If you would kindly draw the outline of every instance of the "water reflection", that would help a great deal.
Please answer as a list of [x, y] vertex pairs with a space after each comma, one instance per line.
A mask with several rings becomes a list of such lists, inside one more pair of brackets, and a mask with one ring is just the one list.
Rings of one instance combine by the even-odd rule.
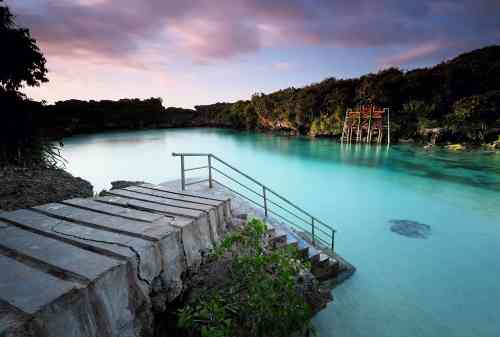
[[442, 150], [426, 151], [418, 147], [407, 145], [394, 145], [390, 147], [386, 145], [348, 144], [340, 144], [332, 140], [324, 139], [295, 138], [279, 136], [269, 134], [239, 133], [232, 131], [224, 130], [223, 132], [236, 138], [238, 142], [257, 151], [265, 151], [276, 155], [300, 157], [315, 161], [337, 162], [341, 164], [368, 167], [381, 167], [385, 170], [405, 173], [420, 177], [449, 182], [494, 191], [500, 191], [500, 156], [485, 152], [448, 153]]

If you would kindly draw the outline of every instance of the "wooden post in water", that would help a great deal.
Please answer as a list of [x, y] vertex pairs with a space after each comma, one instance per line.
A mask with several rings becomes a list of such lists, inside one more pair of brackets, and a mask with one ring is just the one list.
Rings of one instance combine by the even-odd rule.
[[343, 126], [343, 130], [341, 138], [341, 144], [343, 144], [347, 126], [347, 121], [349, 110], [347, 110], [345, 117]]
[[372, 115], [372, 111], [370, 111], [368, 124], [368, 128], [366, 140], [367, 143], [371, 143], [371, 123]]
[[390, 110], [391, 109], [387, 108], [387, 126], [388, 130], [387, 139], [387, 144], [390, 145]]
[[359, 112], [358, 119], [358, 123], [356, 139], [357, 142], [360, 142], [361, 138], [360, 130], [361, 124], [361, 112]]

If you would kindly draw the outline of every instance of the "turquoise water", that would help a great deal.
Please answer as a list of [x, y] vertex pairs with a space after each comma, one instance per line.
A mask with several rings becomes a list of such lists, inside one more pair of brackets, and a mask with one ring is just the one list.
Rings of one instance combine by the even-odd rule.
[[[92, 182], [96, 191], [109, 187], [109, 182], [116, 179], [141, 180], [156, 183], [179, 178], [179, 159], [171, 157], [171, 152], [211, 152], [244, 170], [337, 228], [336, 250], [358, 268], [352, 278], [334, 290], [334, 301], [314, 319], [319, 336], [358, 337], [408, 337], [412, 336], [449, 337], [499, 337], [500, 331], [500, 154], [472, 153], [427, 152], [410, 146], [377, 147], [357, 146], [343, 147], [329, 140], [312, 140], [210, 129], [173, 129], [78, 136], [66, 139], [63, 154], [69, 162], [67, 170]], [[432, 235], [424, 240], [404, 237], [389, 231], [391, 218], [417, 221], [432, 226]]]

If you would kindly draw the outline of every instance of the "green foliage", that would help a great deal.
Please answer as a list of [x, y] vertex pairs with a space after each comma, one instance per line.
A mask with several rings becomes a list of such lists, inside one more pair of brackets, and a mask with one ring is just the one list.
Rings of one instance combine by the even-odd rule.
[[309, 132], [311, 136], [327, 136], [338, 135], [342, 133], [341, 123], [339, 121], [337, 115], [322, 115], [314, 119], [312, 123], [310, 128], [310, 132]]
[[[339, 80], [332, 78], [301, 88], [289, 88], [268, 94], [257, 94], [243, 104], [220, 103], [203, 106], [203, 112], [223, 125], [241, 128], [241, 121], [245, 120], [245, 112], [251, 106], [257, 117], [243, 126], [249, 129], [293, 129], [302, 134], [340, 136], [346, 110], [361, 104], [374, 104], [391, 109], [391, 130], [394, 138], [402, 138], [417, 137], [418, 129], [439, 127], [451, 129], [457, 136], [477, 137], [481, 128], [480, 124], [461, 126], [458, 122], [459, 118], [451, 116], [455, 111], [455, 103], [465, 98], [500, 90], [500, 46], [491, 46], [460, 55], [454, 59], [427, 69], [417, 69], [405, 72], [395, 68], [386, 69], [374, 74], [369, 74], [356, 79]], [[494, 128], [498, 121], [489, 122], [484, 125]], [[472, 127], [478, 127], [479, 131], [470, 132]], [[490, 115], [479, 114], [479, 119]], [[196, 107], [197, 113], [201, 111]]]
[[115, 101], [108, 100], [96, 101], [88, 101], [72, 100], [56, 102], [55, 104], [45, 107], [44, 112], [46, 119], [45, 129], [55, 129], [61, 133], [85, 133], [105, 130], [124, 129], [134, 129], [183, 126], [189, 126], [196, 117], [193, 110], [177, 108], [164, 108], [162, 104], [162, 99], [153, 97], [148, 99], [122, 99]]
[[11, 164], [26, 166], [30, 165], [45, 166], [57, 166], [63, 162], [59, 152], [59, 145], [46, 140], [40, 132], [40, 128], [42, 104], [28, 100], [18, 91], [25, 83], [29, 86], [35, 86], [47, 81], [46, 75], [45, 60], [28, 30], [15, 26], [14, 18], [7, 6], [0, 5], [0, 40], [2, 44], [2, 51], [0, 55], [0, 102], [2, 123], [0, 123], [0, 165]]
[[447, 115], [446, 118], [448, 125], [455, 131], [462, 130], [463, 132], [467, 132], [467, 136], [472, 139], [480, 141], [484, 141], [486, 131], [500, 122], [500, 91], [491, 91], [481, 95], [475, 95], [460, 99], [453, 106], [453, 112]]
[[[6, 91], [15, 91], [21, 88], [24, 82], [29, 86], [36, 86], [43, 82], [47, 82], [46, 73], [47, 75], [46, 61], [38, 47], [35, 40], [31, 37], [28, 29], [20, 28], [15, 25], [13, 16], [8, 7], [0, 4], [0, 39], [2, 46], [2, 51], [0, 54], [0, 89]], [[1, 4], [4, 1], [0, 0]]]
[[4, 113], [8, 116], [0, 125], [0, 165], [10, 164], [22, 166], [54, 167], [64, 165], [64, 160], [60, 154], [60, 147], [58, 143], [46, 139], [40, 132], [38, 127], [41, 123], [41, 114], [42, 104], [28, 100], [14, 92], [0, 92], [0, 103]]
[[295, 280], [300, 271], [307, 267], [301, 262], [297, 249], [291, 248], [270, 249], [265, 246], [263, 238], [267, 229], [265, 224], [260, 220], [252, 219], [242, 231], [230, 234], [212, 251], [212, 257], [217, 260], [230, 257], [230, 265], [228, 274], [230, 289], [219, 289], [206, 293], [194, 304], [186, 306], [179, 311], [178, 326], [191, 331], [196, 335], [206, 337], [265, 336], [285, 337], [296, 331], [304, 331], [310, 328], [310, 321], [311, 313], [305, 301], [298, 293], [295, 286]]

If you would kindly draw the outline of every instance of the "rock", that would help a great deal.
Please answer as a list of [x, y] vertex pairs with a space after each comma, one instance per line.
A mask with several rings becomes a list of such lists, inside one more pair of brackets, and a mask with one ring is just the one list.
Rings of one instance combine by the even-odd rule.
[[407, 139], [399, 139], [399, 142], [402, 143], [413, 143], [415, 142], [414, 139], [409, 138]]
[[424, 140], [429, 142], [434, 145], [440, 141], [441, 141], [444, 135], [446, 130], [443, 128], [423, 128], [418, 130], [418, 132], [419, 136], [423, 138]]
[[110, 189], [121, 189], [132, 186], [136, 186], [141, 185], [146, 183], [142, 181], [133, 181], [117, 180], [119, 181], [115, 181], [111, 182], [112, 188]]
[[248, 214], [246, 213], [242, 213], [240, 214], [236, 214], [235, 216], [237, 219], [246, 220], [248, 219]]
[[432, 149], [434, 146], [433, 144], [428, 144], [423, 147], [423, 148], [428, 151]]
[[88, 181], [73, 176], [69, 173], [61, 169], [51, 168], [29, 168], [10, 166], [0, 168], [0, 209], [7, 211], [23, 208], [31, 207], [46, 203], [57, 202], [68, 199], [93, 196], [93, 187]]
[[466, 147], [464, 145], [460, 144], [451, 144], [444, 147], [446, 148], [446, 149], [454, 151], [462, 151], [466, 149]]
[[296, 280], [296, 289], [300, 296], [303, 297], [308, 304], [314, 314], [325, 308], [327, 304], [333, 300], [331, 293], [331, 290], [327, 287], [321, 287], [320, 284], [314, 275], [310, 272], [305, 270], [301, 270]]
[[425, 239], [429, 237], [431, 233], [431, 227], [428, 225], [411, 220], [390, 220], [389, 222], [391, 225], [390, 229], [391, 231], [400, 235], [412, 238]]

